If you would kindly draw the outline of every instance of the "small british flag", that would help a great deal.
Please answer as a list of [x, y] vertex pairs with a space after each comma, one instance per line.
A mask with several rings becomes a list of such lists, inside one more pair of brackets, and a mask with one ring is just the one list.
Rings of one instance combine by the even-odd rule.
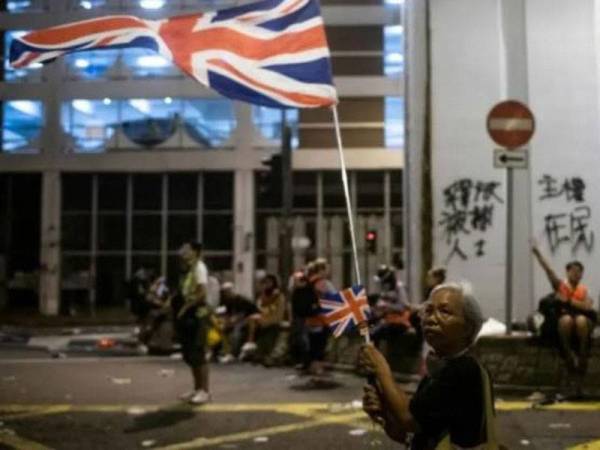
[[339, 292], [333, 293], [327, 293], [319, 300], [322, 311], [322, 316], [325, 322], [333, 331], [333, 335], [337, 338], [354, 327], [367, 321], [367, 316], [370, 310], [365, 290], [363, 286], [357, 285]]

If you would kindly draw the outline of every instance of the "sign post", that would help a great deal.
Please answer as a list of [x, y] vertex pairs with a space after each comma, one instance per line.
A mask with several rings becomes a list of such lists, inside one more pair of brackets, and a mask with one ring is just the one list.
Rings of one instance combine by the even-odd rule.
[[498, 168], [506, 168], [507, 172], [506, 203], [506, 215], [507, 219], [506, 236], [505, 294], [505, 312], [506, 334], [510, 335], [512, 330], [513, 304], [512, 291], [513, 247], [512, 243], [513, 237], [513, 209], [512, 205], [514, 192], [513, 168], [528, 168], [528, 151], [521, 147], [528, 143], [535, 131], [535, 121], [534, 116], [530, 109], [522, 103], [514, 100], [508, 100], [496, 104], [489, 112], [487, 118], [487, 130], [492, 140], [505, 149], [494, 150], [494, 166]]

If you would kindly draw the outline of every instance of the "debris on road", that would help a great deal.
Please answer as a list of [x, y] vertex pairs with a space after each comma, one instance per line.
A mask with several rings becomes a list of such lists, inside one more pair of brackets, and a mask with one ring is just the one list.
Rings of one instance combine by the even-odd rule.
[[254, 440], [255, 443], [265, 443], [269, 441], [269, 438], [265, 436], [259, 436], [261, 437], [256, 437]]
[[127, 414], [136, 416], [145, 414], [146, 412], [147, 411], [143, 408], [139, 407], [131, 407], [127, 409]]
[[349, 431], [349, 435], [354, 436], [362, 436], [366, 434], [367, 432], [367, 430], [360, 428], [356, 429], [354, 429]]
[[175, 374], [175, 370], [171, 369], [161, 369], [158, 373], [161, 377], [165, 378], [169, 378], [174, 376]]
[[142, 447], [147, 448], [154, 446], [156, 444], [156, 440], [150, 439], [146, 440], [145, 440], [141, 442]]
[[569, 429], [571, 428], [571, 424], [569, 423], [551, 423], [553, 424], [549, 424], [549, 428], [554, 429]]
[[520, 442], [521, 445], [524, 446], [528, 446], [532, 443], [530, 441], [526, 439], [522, 439]]
[[120, 385], [126, 385], [131, 384], [132, 381], [131, 378], [122, 378], [110, 377], [111, 376], [107, 377], [110, 379], [113, 384]]

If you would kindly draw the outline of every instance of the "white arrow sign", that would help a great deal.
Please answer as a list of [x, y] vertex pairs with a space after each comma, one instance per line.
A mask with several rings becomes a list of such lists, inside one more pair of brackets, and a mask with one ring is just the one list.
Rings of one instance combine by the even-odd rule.
[[528, 167], [529, 152], [525, 149], [517, 150], [495, 149], [494, 152], [494, 168], [517, 168], [524, 169]]

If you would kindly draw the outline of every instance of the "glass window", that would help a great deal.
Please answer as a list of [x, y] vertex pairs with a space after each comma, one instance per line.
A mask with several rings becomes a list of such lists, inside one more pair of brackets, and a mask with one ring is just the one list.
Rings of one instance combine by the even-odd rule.
[[87, 214], [70, 214], [66, 215], [63, 215], [61, 223], [62, 233], [62, 238], [61, 243], [63, 250], [70, 251], [89, 251], [91, 248], [91, 216]]
[[110, 69], [115, 65], [119, 54], [119, 50], [113, 49], [105, 49], [92, 51], [78, 52], [65, 56], [68, 74], [71, 77], [87, 80], [93, 80], [106, 78]]
[[323, 173], [323, 198], [324, 208], [342, 208], [346, 206], [341, 175], [339, 171], [328, 171]]
[[384, 207], [384, 181], [383, 172], [356, 172], [358, 188], [357, 191], [357, 208], [370, 209], [376, 208], [380, 209]]
[[[271, 108], [262, 106], [253, 106], [252, 112], [254, 125], [261, 133], [264, 138], [270, 141], [281, 141], [282, 109]], [[287, 124], [292, 128], [292, 148], [298, 148], [299, 142], [298, 131], [299, 113], [297, 109], [285, 110]]]
[[92, 175], [84, 174], [66, 174], [62, 176], [62, 209], [65, 211], [90, 211], [92, 202]]
[[47, 9], [47, 0], [8, 0], [6, 3], [6, 9], [11, 13], [30, 12], [34, 12], [43, 11]]
[[151, 214], [153, 215], [134, 215], [132, 225], [133, 250], [150, 251], [159, 251], [161, 247], [161, 219], [160, 215]]
[[317, 172], [293, 172], [293, 208], [309, 208], [313, 209], [317, 207]]
[[135, 175], [133, 179], [133, 210], [160, 210], [162, 206], [162, 175], [152, 174], [145, 174], [143, 175]]
[[110, 306], [123, 305], [127, 296], [125, 289], [125, 260], [124, 256], [98, 256], [96, 260], [96, 290], [97, 306]]
[[16, 82], [20, 81], [27, 82], [39, 82], [42, 77], [42, 71], [40, 70], [43, 66], [38, 63], [24, 68], [16, 69], [11, 67], [9, 61], [10, 47], [12, 40], [16, 37], [20, 37], [28, 33], [28, 31], [18, 30], [8, 31], [2, 33], [0, 30], [0, 36], [4, 33], [4, 49], [5, 53], [4, 64], [4, 81], [9, 82]]
[[131, 141], [143, 147], [150, 148], [163, 143], [175, 134], [179, 120], [181, 108], [181, 102], [168, 97], [163, 99], [133, 99], [121, 102], [121, 116], [123, 132]]
[[126, 216], [123, 214], [100, 214], [98, 217], [98, 249], [101, 251], [106, 250], [110, 251], [125, 250], [126, 226]]
[[404, 97], [385, 97], [385, 145], [389, 148], [398, 148], [400, 149], [404, 147]]
[[43, 114], [43, 107], [41, 101], [21, 100], [7, 101], [2, 104], [2, 119], [3, 123], [1, 149], [5, 152], [14, 153], [35, 153], [39, 151], [39, 144], [37, 141], [43, 126], [44, 119]]
[[117, 103], [107, 98], [103, 100], [98, 100], [76, 99], [62, 105], [62, 121], [65, 132], [69, 134], [73, 140], [73, 144], [75, 152], [100, 152], [111, 146], [110, 142], [115, 133], [118, 121]]
[[73, 0], [73, 4], [72, 9], [80, 9], [89, 10], [94, 9], [101, 8], [105, 6], [107, 2], [106, 0]]
[[390, 76], [397, 76], [404, 72], [404, 31], [402, 25], [393, 25], [384, 27], [384, 49], [385, 53], [384, 66], [384, 74]]
[[195, 143], [205, 148], [213, 148], [222, 147], [230, 139], [231, 135], [237, 124], [233, 104], [230, 100], [220, 99], [194, 99], [192, 100], [184, 100], [184, 105], [183, 116], [185, 119], [185, 128], [189, 136]]
[[183, 77], [182, 72], [168, 60], [156, 52], [150, 49], [140, 48], [128, 48], [120, 51], [123, 64], [129, 74], [136, 78], [147, 78], [151, 77], [158, 78], [178, 78]]
[[233, 210], [233, 177], [231, 173], [204, 173], [204, 208], [208, 210]]
[[203, 234], [202, 239], [203, 247], [207, 250], [231, 250], [233, 247], [233, 242], [232, 238], [233, 232], [233, 215], [205, 215], [203, 219]]
[[197, 232], [196, 219], [196, 215], [174, 215], [168, 217], [168, 246], [169, 250], [176, 251], [186, 242], [196, 240]]
[[390, 176], [391, 190], [391, 204], [392, 208], [401, 208], [403, 205], [403, 171], [393, 171]]
[[98, 175], [98, 209], [101, 211], [117, 211], [121, 212], [126, 210], [127, 200], [127, 175], [111, 174], [104, 174], [102, 175]]
[[168, 207], [170, 211], [175, 211], [186, 210], [191, 211], [196, 210], [197, 206], [198, 190], [198, 174], [170, 174], [168, 179], [169, 189]]

